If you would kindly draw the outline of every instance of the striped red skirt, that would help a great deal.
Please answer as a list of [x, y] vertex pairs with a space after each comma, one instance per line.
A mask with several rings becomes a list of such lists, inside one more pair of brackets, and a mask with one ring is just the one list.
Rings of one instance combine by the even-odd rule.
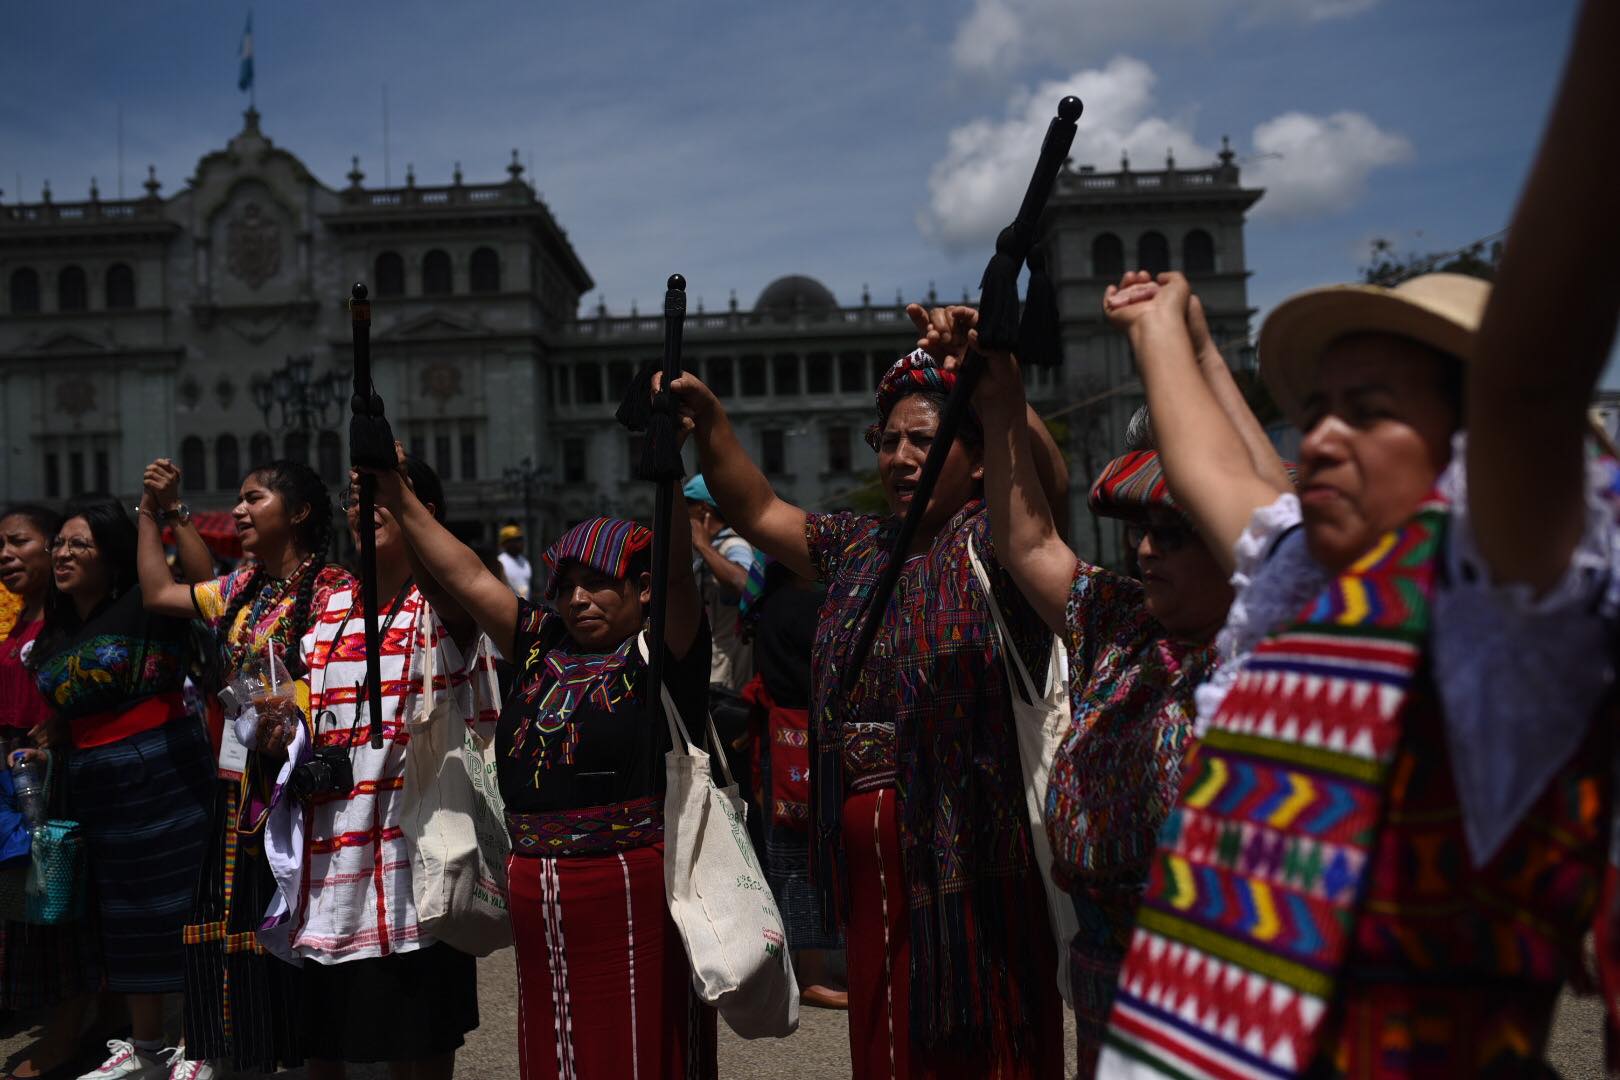
[[[716, 1076], [716, 1016], [691, 990], [691, 975], [681, 939], [669, 915], [664, 892], [661, 805], [645, 799], [638, 803], [543, 815], [507, 815], [514, 848], [508, 864], [510, 907], [518, 969], [520, 1066], [523, 1080], [570, 1080], [596, 1077], [710, 1080]], [[654, 829], [632, 827], [655, 811], [660, 819]]]
[[[976, 1053], [958, 1047], [932, 1052], [913, 1043], [910, 1033], [910, 917], [901, 865], [895, 790], [885, 788], [849, 796], [843, 804], [842, 829], [850, 882], [851, 908], [847, 934], [851, 1068], [855, 1080], [878, 1078], [916, 1080], [1061, 1080], [1064, 1068], [1062, 1003], [1054, 982], [1042, 980], [1037, 1030], [1025, 1033], [1026, 1057], [1015, 1057], [1006, 1048], [989, 1048]], [[1037, 880], [1031, 880], [1029, 918], [1046, 925], [1044, 898]], [[1055, 945], [1049, 933], [1040, 936], [1047, 943], [1034, 967], [1044, 975], [1056, 969]]]

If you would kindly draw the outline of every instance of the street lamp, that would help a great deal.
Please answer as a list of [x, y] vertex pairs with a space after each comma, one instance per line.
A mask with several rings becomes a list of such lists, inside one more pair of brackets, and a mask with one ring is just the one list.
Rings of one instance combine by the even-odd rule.
[[263, 415], [266, 428], [272, 428], [271, 411], [279, 406], [279, 422], [273, 426], [281, 432], [307, 434], [331, 427], [328, 416], [332, 409], [343, 400], [345, 376], [335, 370], [317, 377], [313, 376], [314, 356], [307, 353], [300, 356], [287, 356], [284, 366], [266, 375], [254, 376], [250, 381], [250, 392], [254, 402]]
[[506, 466], [502, 471], [502, 479], [509, 493], [519, 501], [523, 508], [523, 525], [526, 539], [534, 529], [533, 506], [537, 496], [542, 496], [549, 485], [552, 470], [549, 465], [535, 465], [530, 457], [525, 456], [517, 465]]

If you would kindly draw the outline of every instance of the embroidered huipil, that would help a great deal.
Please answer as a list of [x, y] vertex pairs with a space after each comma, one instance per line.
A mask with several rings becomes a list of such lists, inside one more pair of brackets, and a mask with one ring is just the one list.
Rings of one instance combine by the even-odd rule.
[[1194, 690], [1214, 666], [1214, 647], [1175, 641], [1146, 610], [1141, 583], [1081, 561], [1064, 612], [1070, 663], [1071, 729], [1056, 751], [1048, 788], [1045, 815], [1054, 855], [1053, 876], [1074, 898], [1079, 930], [1070, 945], [1070, 970], [1083, 1055], [1080, 1074], [1091, 1075], [1121, 962], [1125, 954], [1159, 829], [1175, 802], [1194, 711]]
[[[301, 645], [309, 669], [310, 709], [316, 747], [349, 745], [355, 784], [349, 792], [319, 795], [305, 811], [304, 858], [297, 910], [292, 913], [291, 950], [297, 954], [326, 963], [412, 951], [434, 942], [419, 929], [412, 893], [410, 854], [400, 826], [403, 780], [410, 739], [407, 724], [423, 706], [424, 649], [434, 648], [434, 694], [470, 700], [462, 690], [468, 680], [487, 676], [467, 671], [467, 661], [413, 585], [393, 611], [384, 602], [379, 660], [383, 704], [384, 746], [374, 750], [370, 744], [369, 706], [364, 699], [366, 656], [363, 606], [357, 590], [336, 591]], [[465, 718], [491, 732], [494, 714]]]
[[1050, 930], [1007, 915], [1023, 909], [1033, 865], [1008, 687], [988, 608], [968, 559], [970, 538], [997, 587], [997, 600], [1028, 667], [1044, 672], [1050, 636], [994, 558], [984, 503], [975, 499], [950, 519], [925, 553], [908, 559], [856, 686], [846, 702], [839, 686], [867, 596], [884, 568], [898, 519], [844, 513], [807, 515], [805, 535], [812, 561], [829, 590], [820, 617], [813, 663], [812, 762], [812, 874], [826, 910], [847, 910], [839, 819], [845, 795], [886, 785], [897, 789], [902, 863], [910, 907], [912, 962], [912, 1029], [926, 1046], [953, 1038], [988, 1039], [998, 1005], [1030, 1000], [1032, 943]]
[[185, 676], [188, 655], [187, 620], [151, 614], [144, 609], [138, 586], [97, 609], [85, 623], [56, 644], [51, 655], [38, 658], [34, 680], [53, 711], [71, 722], [125, 711], [143, 702], [166, 695], [172, 697], [172, 715], [181, 714], [180, 693]]
[[1206, 734], [1158, 852], [1111, 1018], [1104, 1069], [1180, 1076], [1190, 1064], [1279, 1075], [1518, 1075], [1537, 1070], [1559, 986], [1576, 967], [1597, 894], [1610, 799], [1613, 730], [1593, 716], [1612, 679], [1608, 648], [1620, 598], [1620, 544], [1612, 517], [1592, 488], [1584, 536], [1562, 580], [1541, 597], [1490, 584], [1473, 539], [1459, 436], [1451, 464], [1425, 508], [1337, 578], [1316, 565], [1305, 546], [1298, 500], [1289, 494], [1259, 511], [1237, 547], [1236, 600], [1220, 640], [1224, 666], [1197, 697]]

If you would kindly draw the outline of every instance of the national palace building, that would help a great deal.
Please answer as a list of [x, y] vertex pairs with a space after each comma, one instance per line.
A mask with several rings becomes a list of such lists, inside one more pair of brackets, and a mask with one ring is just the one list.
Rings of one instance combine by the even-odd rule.
[[[310, 461], [335, 487], [345, 475], [351, 333], [344, 299], [355, 280], [371, 287], [375, 378], [396, 434], [444, 477], [455, 529], [468, 539], [489, 539], [502, 521], [525, 521], [541, 542], [568, 523], [599, 512], [650, 518], [652, 488], [630, 476], [639, 447], [612, 415], [636, 369], [662, 351], [662, 314], [580, 309], [593, 283], [585, 263], [514, 157], [503, 182], [466, 183], [458, 166], [450, 185], [369, 187], [357, 164], [342, 186], [330, 187], [262, 133], [257, 112], [248, 110], [243, 128], [173, 195], [151, 174], [139, 199], [67, 201], [0, 202], [0, 502], [59, 502], [84, 491], [109, 491], [134, 501], [143, 465], [161, 455], [178, 459], [193, 509], [225, 511], [248, 465], [283, 455]], [[1059, 289], [1065, 364], [1028, 374], [1031, 400], [1067, 445], [1072, 481], [1070, 534], [1083, 555], [1110, 561], [1116, 544], [1084, 511], [1089, 478], [1121, 446], [1126, 420], [1143, 399], [1123, 340], [1100, 321], [1101, 291], [1128, 265], [1188, 273], [1233, 364], [1250, 362], [1243, 216], [1262, 192], [1243, 187], [1231, 152], [1207, 167], [1107, 172], [1071, 165], [1062, 172], [1043, 229]], [[789, 274], [769, 284], [751, 304], [687, 313], [684, 359], [721, 395], [750, 451], [784, 497], [810, 508], [875, 505], [873, 458], [863, 441], [876, 377], [916, 339], [899, 299], [839, 298], [813, 279]]]

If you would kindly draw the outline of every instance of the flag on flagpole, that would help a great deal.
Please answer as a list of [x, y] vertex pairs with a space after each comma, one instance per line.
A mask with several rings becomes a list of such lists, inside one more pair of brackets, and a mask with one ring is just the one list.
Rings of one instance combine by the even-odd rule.
[[240, 63], [238, 85], [240, 91], [248, 91], [253, 85], [254, 74], [253, 59], [252, 28], [251, 9], [248, 14], [239, 49]]

